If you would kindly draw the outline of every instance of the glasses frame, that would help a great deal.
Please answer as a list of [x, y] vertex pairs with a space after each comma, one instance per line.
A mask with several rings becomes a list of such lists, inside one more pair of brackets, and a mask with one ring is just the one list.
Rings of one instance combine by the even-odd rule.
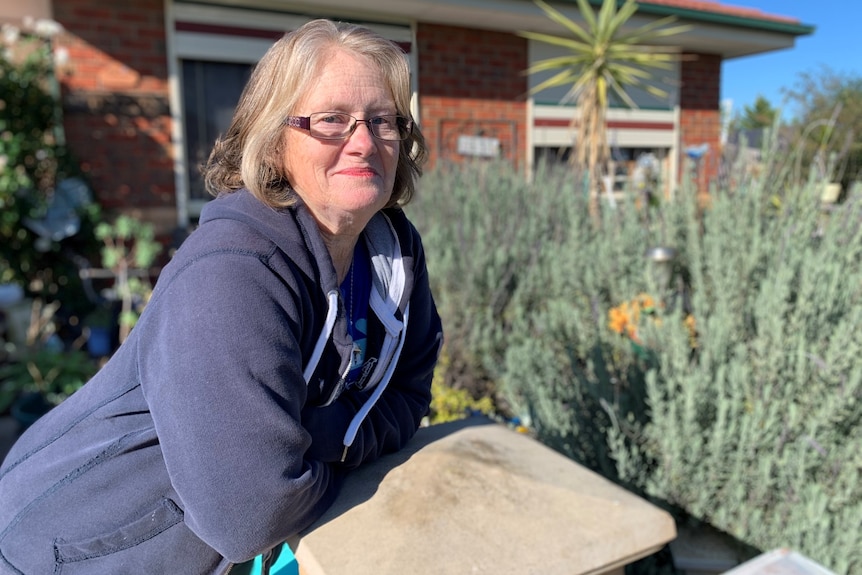
[[[413, 132], [414, 122], [411, 118], [395, 114], [391, 114], [375, 116], [363, 120], [342, 112], [316, 112], [306, 116], [289, 116], [285, 118], [284, 123], [288, 126], [308, 131], [311, 136], [319, 139], [328, 140], [343, 140], [348, 138], [353, 134], [360, 123], [364, 123], [373, 137], [382, 141], [403, 141], [408, 139]], [[349, 129], [345, 134], [338, 136], [328, 136], [322, 135], [312, 132], [311, 127], [311, 117], [319, 114], [335, 114], [349, 117], [352, 121]], [[403, 138], [391, 139], [381, 137], [376, 133], [373, 122], [381, 118], [395, 118], [395, 121], [404, 120], [406, 129], [406, 134]]]

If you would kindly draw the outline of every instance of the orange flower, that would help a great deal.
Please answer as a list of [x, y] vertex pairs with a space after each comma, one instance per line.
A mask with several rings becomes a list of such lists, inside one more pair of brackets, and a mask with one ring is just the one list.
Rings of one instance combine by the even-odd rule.
[[[641, 343], [637, 332], [641, 313], [652, 314], [656, 308], [656, 300], [650, 295], [646, 293], [640, 293], [629, 302], [624, 302], [610, 309], [608, 313], [608, 328], [615, 333], [626, 336], [636, 343]], [[693, 315], [689, 314], [685, 318], [683, 323], [689, 334], [690, 343], [693, 349], [697, 347], [695, 319]], [[655, 316], [651, 318], [657, 325], [661, 325], [662, 317]]]
[[655, 302], [654, 298], [650, 295], [645, 293], [640, 293], [635, 299], [635, 304], [645, 311], [649, 311], [653, 310], [655, 306]]
[[614, 333], [622, 334], [626, 331], [629, 320], [627, 313], [623, 308], [623, 306], [618, 306], [609, 310], [609, 327]]
[[696, 325], [696, 321], [694, 315], [688, 314], [685, 319], [683, 323], [688, 331], [689, 337], [689, 343], [692, 348], [698, 348]]

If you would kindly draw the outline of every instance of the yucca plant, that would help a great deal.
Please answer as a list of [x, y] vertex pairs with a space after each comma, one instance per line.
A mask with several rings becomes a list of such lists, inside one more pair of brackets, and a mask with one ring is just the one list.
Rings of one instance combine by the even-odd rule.
[[661, 40], [691, 29], [686, 25], [669, 26], [676, 21], [674, 17], [663, 18], [631, 30], [624, 28], [639, 7], [635, 0], [628, 0], [617, 8], [617, 0], [605, 0], [597, 14], [586, 0], [578, 0], [579, 11], [585, 22], [583, 27], [541, 0], [534, 0], [548, 17], [570, 32], [570, 37], [525, 31], [518, 34], [523, 37], [567, 49], [568, 54], [537, 61], [526, 70], [528, 74], [556, 71], [554, 75], [535, 86], [529, 93], [534, 94], [551, 87], [570, 86], [562, 103], [577, 103], [577, 111], [573, 121], [578, 126], [578, 143], [572, 161], [589, 175], [592, 213], [598, 212], [598, 187], [610, 156], [607, 134], [606, 116], [611, 93], [632, 109], [638, 107], [627, 91], [638, 87], [657, 97], [667, 97], [666, 91], [654, 85], [653, 70], [670, 70], [679, 56], [676, 48], [660, 45]]

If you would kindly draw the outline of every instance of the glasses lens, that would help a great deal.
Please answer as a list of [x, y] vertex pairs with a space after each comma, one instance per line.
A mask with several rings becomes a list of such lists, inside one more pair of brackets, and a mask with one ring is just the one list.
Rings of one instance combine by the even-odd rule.
[[350, 133], [353, 119], [350, 115], [337, 113], [315, 113], [310, 116], [310, 122], [309, 130], [312, 135], [324, 138], [339, 138], [347, 136]]
[[392, 115], [372, 118], [370, 121], [374, 135], [383, 140], [403, 140], [410, 136], [412, 128], [412, 123], [408, 118]]

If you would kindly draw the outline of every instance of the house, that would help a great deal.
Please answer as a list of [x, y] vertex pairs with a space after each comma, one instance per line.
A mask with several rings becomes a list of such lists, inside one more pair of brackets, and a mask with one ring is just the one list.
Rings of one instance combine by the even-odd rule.
[[[554, 48], [517, 36], [519, 30], [565, 33], [530, 0], [365, 0], [360, 3], [341, 0], [296, 1], [292, 0], [127, 0], [119, 3], [96, 0], [0, 0], [0, 19], [15, 22], [27, 15], [56, 20], [64, 30], [53, 39], [62, 94], [65, 138], [91, 178], [96, 197], [104, 207], [136, 211], [164, 231], [193, 224], [207, 198], [195, 167], [206, 157], [213, 139], [225, 128], [252, 65], [276, 38], [315, 16], [361, 22], [400, 44], [410, 59], [414, 92], [414, 112], [432, 148], [431, 163], [450, 158], [498, 156], [527, 169], [539, 158], [552, 156], [573, 145], [572, 106], [560, 103], [564, 92], [549, 90], [528, 98], [529, 89], [541, 79], [523, 74], [531, 62], [553, 55]], [[671, 14], [693, 28], [671, 39], [685, 57], [668, 76], [656, 79], [670, 94], [661, 101], [646, 93], [633, 95], [640, 108], [609, 110], [609, 137], [616, 157], [633, 162], [642, 153], [655, 154], [669, 180], [676, 179], [683, 168], [687, 149], [717, 150], [701, 159], [701, 177], [717, 173], [720, 133], [719, 90], [723, 60], [793, 47], [796, 37], [812, 33], [814, 28], [791, 18], [704, 0], [643, 0], [631, 24], [636, 26]], [[579, 17], [575, 0], [557, 0], [555, 6], [577, 21]]]

